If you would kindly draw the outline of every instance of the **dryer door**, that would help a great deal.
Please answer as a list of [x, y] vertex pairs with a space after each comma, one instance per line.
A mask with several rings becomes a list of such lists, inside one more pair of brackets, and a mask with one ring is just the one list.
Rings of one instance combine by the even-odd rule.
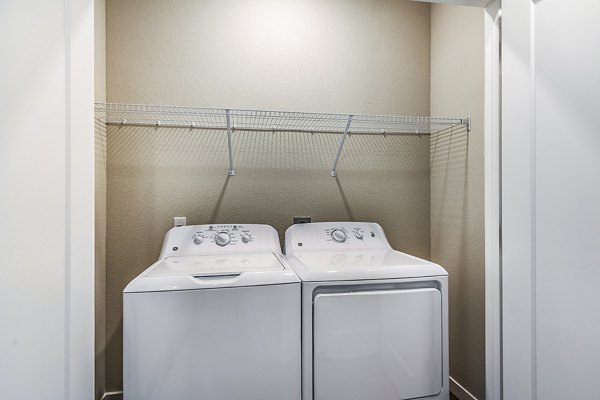
[[313, 346], [314, 400], [362, 400], [367, 399], [390, 400], [410, 399], [438, 395], [442, 389], [442, 295], [436, 288], [375, 291], [318, 294], [313, 301]]

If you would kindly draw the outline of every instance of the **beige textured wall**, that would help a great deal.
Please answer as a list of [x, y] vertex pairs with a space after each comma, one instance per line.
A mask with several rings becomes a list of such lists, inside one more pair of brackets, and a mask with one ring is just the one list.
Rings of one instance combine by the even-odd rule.
[[437, 116], [472, 115], [473, 127], [468, 137], [464, 132], [445, 133], [431, 138], [431, 258], [445, 267], [449, 271], [450, 345], [450, 375], [464, 387], [479, 399], [484, 399], [485, 384], [484, 261], [484, 172], [483, 153], [484, 49], [484, 18], [482, 9], [454, 6], [432, 5], [431, 13], [431, 114]]
[[[105, 391], [105, 357], [106, 335], [106, 193], [106, 127], [101, 120], [95, 119], [95, 126], [95, 399], [99, 400]], [[94, 34], [95, 46], [94, 50], [95, 102], [106, 102], [106, 4], [105, 0], [94, 0]]]
[[259, 108], [322, 112], [408, 114], [428, 113], [429, 69], [429, 6], [405, 0], [258, 0], [249, 1], [229, 0], [180, 0], [176, 1], [140, 0], [108, 0], [108, 101], [129, 102], [143, 101], [151, 104], [190, 105], [237, 108]]
[[[395, 0], [258, 0], [250, 2], [235, 0], [185, 1], [107, 0], [107, 48], [108, 102], [119, 102], [333, 112], [429, 115], [430, 13], [426, 4]], [[111, 127], [108, 132], [107, 321], [107, 390], [118, 390], [122, 384], [121, 366], [122, 338], [121, 292], [127, 283], [157, 258], [164, 233], [172, 226], [172, 216], [186, 216], [190, 224], [221, 222], [267, 223], [276, 227], [282, 235], [294, 215], [311, 215], [315, 221], [334, 220], [363, 220], [381, 222], [394, 246], [423, 257], [430, 257], [429, 165], [429, 137], [351, 137], [339, 165], [339, 180], [329, 175], [339, 137], [328, 135], [235, 133], [236, 176], [228, 179], [226, 136], [222, 133], [167, 129]]]

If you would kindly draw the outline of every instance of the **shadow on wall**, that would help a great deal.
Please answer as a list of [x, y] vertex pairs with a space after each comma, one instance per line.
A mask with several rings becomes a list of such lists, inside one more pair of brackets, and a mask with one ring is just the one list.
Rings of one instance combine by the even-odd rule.
[[[433, 237], [432, 246], [440, 245], [438, 249], [432, 249], [433, 254], [442, 247], [447, 251], [454, 252], [452, 259], [463, 260], [467, 253], [464, 244], [468, 239], [468, 232], [469, 222], [466, 218], [468, 214], [467, 209], [469, 203], [467, 201], [469, 177], [468, 158], [469, 134], [464, 126], [457, 128], [451, 128], [431, 136], [430, 145], [430, 161], [431, 175], [432, 183], [432, 227]], [[448, 233], [444, 237], [453, 243], [449, 246], [435, 242], [435, 233], [444, 232]], [[453, 276], [458, 282], [465, 277], [459, 275], [466, 273], [466, 269], [458, 269]], [[442, 201], [433, 201], [433, 199], [442, 199]], [[443, 215], [448, 218], [438, 218]]]
[[479, 146], [478, 137], [471, 138], [465, 129], [455, 131], [447, 131], [431, 137], [431, 252], [433, 261], [442, 263], [449, 273], [449, 307], [452, 315], [449, 325], [450, 353], [450, 370], [455, 371], [453, 377], [462, 381], [465, 375], [481, 375], [477, 369], [482, 359], [479, 349], [484, 345], [483, 340], [484, 324], [482, 299], [483, 295], [482, 271], [483, 267], [483, 226], [481, 197], [482, 183], [477, 180], [481, 178], [481, 172], [472, 168], [483, 168], [479, 153], [469, 154], [469, 146]]
[[[111, 127], [109, 141], [109, 202], [118, 208], [129, 210], [122, 216], [125, 220], [151, 212], [155, 219], [166, 213], [169, 217], [161, 222], [161, 236], [171, 220], [170, 209], [185, 211], [191, 223], [213, 223], [240, 213], [245, 220], [250, 207], [259, 213], [266, 207], [285, 208], [287, 203], [298, 204], [303, 210], [319, 203], [322, 197], [328, 198], [338, 211], [333, 214], [344, 220], [354, 220], [349, 198], [355, 198], [353, 188], [358, 187], [366, 190], [363, 196], [379, 197], [383, 203], [390, 193], [395, 200], [409, 200], [414, 184], [421, 185], [429, 167], [423, 162], [429, 159], [428, 138], [416, 136], [349, 136], [339, 164], [339, 179], [331, 179], [330, 173], [341, 135], [300, 133], [280, 133], [238, 132], [234, 133], [233, 148], [236, 176], [231, 179], [227, 174], [228, 162], [226, 135], [221, 131], [214, 131], [145, 127]], [[359, 207], [364, 205], [358, 198], [353, 202]], [[266, 219], [273, 220], [272, 208]], [[337, 185], [337, 192], [332, 190], [334, 181]], [[338, 208], [339, 204], [343, 206], [343, 213]], [[429, 200], [421, 196], [420, 200]]]
[[314, 221], [358, 220], [378, 222], [384, 227], [392, 246], [428, 259], [430, 248], [429, 206], [430, 178], [430, 136], [369, 136], [351, 135], [347, 141], [338, 166], [338, 178], [331, 178], [331, 170], [341, 135], [326, 134], [236, 131], [233, 136], [233, 144], [236, 174], [231, 178], [228, 173], [227, 135], [222, 131], [195, 130], [158, 127], [112, 127], [108, 128], [107, 246], [107, 390], [120, 390], [122, 383], [122, 291], [127, 283], [157, 259], [164, 235], [171, 226], [173, 216], [186, 216], [188, 224], [223, 223], [264, 223], [274, 226], [282, 238], [294, 215], [310, 215]]
[[219, 214], [220, 209], [223, 202], [229, 181], [231, 177], [230, 175], [226, 175], [228, 176], [226, 177], [218, 198], [214, 206], [213, 212], [211, 214], [209, 221], [217, 221], [217, 217]]
[[345, 194], [341, 183], [338, 177], [336, 175], [335, 180], [337, 185], [340, 193], [341, 199], [348, 217], [347, 221], [356, 221], [356, 220], [353, 215], [349, 202]]
[[95, 122], [95, 195], [95, 277], [94, 281], [95, 287], [95, 372], [95, 399], [100, 398], [104, 392], [105, 378], [106, 326], [106, 205], [106, 177], [107, 155], [107, 128], [103, 119], [96, 117]]

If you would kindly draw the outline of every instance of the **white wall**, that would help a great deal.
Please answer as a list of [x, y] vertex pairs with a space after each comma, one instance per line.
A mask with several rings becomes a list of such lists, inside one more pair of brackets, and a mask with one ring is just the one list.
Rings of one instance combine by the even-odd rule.
[[582, 399], [598, 397], [597, 380], [600, 375], [600, 347], [597, 342], [600, 332], [599, 293], [600, 279], [600, 179], [600, 139], [595, 118], [600, 105], [600, 55], [595, 51], [600, 43], [600, 28], [596, 20], [600, 10], [599, 3], [582, 0], [537, 1], [503, 0], [503, 70], [502, 215], [503, 253], [504, 399]]
[[0, 389], [2, 398], [11, 400], [60, 399], [84, 399], [93, 396], [93, 57], [93, 5], [91, 1], [52, 2], [40, 1], [4, 1], [0, 3], [0, 47], [4, 53], [0, 60], [0, 184], [0, 251], [2, 255], [0, 289]]

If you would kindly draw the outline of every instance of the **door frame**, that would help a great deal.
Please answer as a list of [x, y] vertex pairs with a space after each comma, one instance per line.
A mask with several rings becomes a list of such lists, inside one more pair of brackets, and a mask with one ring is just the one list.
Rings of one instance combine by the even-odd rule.
[[485, 1], [453, 0], [416, 0], [432, 3], [481, 7], [485, 10], [484, 21], [484, 56], [485, 60], [484, 73], [485, 86], [484, 103], [484, 175], [485, 187], [484, 191], [485, 255], [485, 351], [486, 378], [485, 393], [487, 400], [501, 400], [503, 383], [502, 366], [502, 249], [501, 245], [502, 193], [501, 149], [502, 143], [502, 60], [501, 56], [502, 18], [501, 0]]
[[501, 208], [502, 184], [501, 158], [502, 134], [502, 60], [501, 56], [502, 22], [501, 0], [483, 1], [457, 0], [417, 0], [423, 2], [480, 7], [484, 9], [484, 56], [485, 60], [484, 73], [485, 86], [484, 103], [484, 175], [485, 187], [484, 191], [485, 255], [485, 353], [486, 376], [485, 395], [487, 400], [501, 400], [503, 384], [502, 363], [502, 269], [501, 224], [502, 212]]
[[484, 75], [485, 79], [484, 110], [484, 158], [485, 170], [484, 174], [485, 244], [485, 306], [486, 380], [485, 391], [487, 400], [501, 400], [503, 383], [502, 364], [502, 267], [501, 229], [502, 209], [501, 197], [502, 193], [502, 166], [501, 162], [502, 128], [501, 124], [502, 86], [502, 59], [501, 55], [502, 19], [501, 1], [497, 0], [485, 8], [484, 24], [485, 36], [485, 60]]

